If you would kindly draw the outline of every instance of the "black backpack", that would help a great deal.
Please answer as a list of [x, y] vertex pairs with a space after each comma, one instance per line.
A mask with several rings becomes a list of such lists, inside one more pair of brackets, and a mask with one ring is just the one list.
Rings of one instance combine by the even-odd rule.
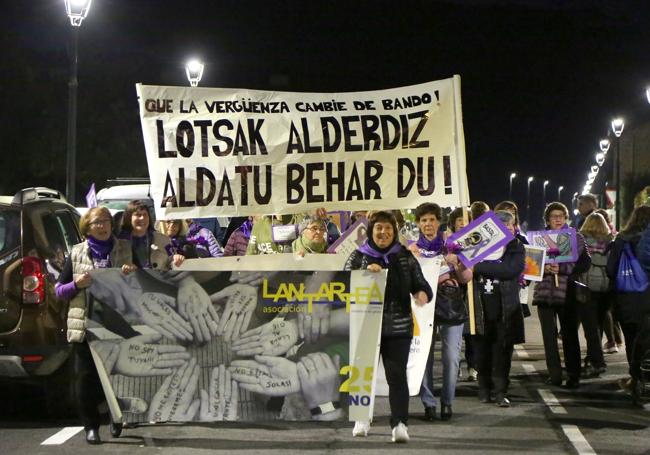
[[607, 292], [610, 288], [610, 281], [606, 272], [606, 266], [608, 258], [608, 254], [605, 254], [596, 252], [591, 255], [591, 265], [588, 271], [583, 276], [583, 283], [593, 292]]

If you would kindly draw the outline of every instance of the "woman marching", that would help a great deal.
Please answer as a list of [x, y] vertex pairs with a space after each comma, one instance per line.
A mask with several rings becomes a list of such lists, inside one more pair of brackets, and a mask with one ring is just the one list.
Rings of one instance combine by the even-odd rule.
[[73, 385], [78, 408], [78, 412], [86, 433], [86, 441], [90, 444], [101, 444], [99, 433], [100, 417], [98, 406], [103, 400], [103, 393], [88, 343], [85, 338], [86, 325], [85, 321], [88, 314], [85, 289], [91, 285], [93, 279], [89, 273], [92, 269], [107, 268], [121, 268], [123, 273], [131, 273], [135, 268], [132, 264], [131, 245], [126, 241], [116, 239], [112, 233], [112, 218], [108, 209], [102, 207], [89, 209], [80, 219], [79, 227], [86, 240], [72, 247], [71, 253], [66, 260], [63, 270], [59, 277], [55, 290], [57, 297], [69, 301], [67, 337], [69, 342], [73, 344], [73, 366], [74, 370]]
[[[406, 369], [413, 332], [413, 323], [411, 309], [411, 295], [415, 297], [416, 304], [423, 305], [429, 302], [433, 296], [431, 288], [424, 277], [418, 262], [412, 254], [397, 241], [398, 236], [397, 221], [392, 213], [385, 211], [377, 211], [371, 215], [368, 226], [369, 238], [362, 246], [351, 254], [346, 263], [345, 270], [368, 270], [372, 272], [378, 272], [385, 268], [388, 269], [386, 284], [381, 332], [380, 353], [382, 357], [389, 389], [389, 401], [391, 412], [390, 422], [393, 442], [407, 442], [409, 438], [407, 429], [409, 397]], [[353, 430], [353, 436], [366, 436], [370, 427], [370, 422], [357, 421]]]

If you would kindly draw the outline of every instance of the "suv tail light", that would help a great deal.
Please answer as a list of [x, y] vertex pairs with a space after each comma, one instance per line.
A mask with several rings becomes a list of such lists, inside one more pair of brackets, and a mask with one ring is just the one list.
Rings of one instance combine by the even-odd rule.
[[44, 301], [45, 293], [45, 282], [43, 274], [42, 261], [37, 257], [32, 257], [28, 256], [23, 258], [22, 267], [23, 286], [22, 293], [22, 302], [28, 304], [39, 304]]

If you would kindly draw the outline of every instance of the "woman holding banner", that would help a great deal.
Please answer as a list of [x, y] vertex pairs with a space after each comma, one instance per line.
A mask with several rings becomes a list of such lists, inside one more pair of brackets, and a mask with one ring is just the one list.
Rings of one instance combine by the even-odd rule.
[[[379, 272], [383, 269], [388, 269], [384, 301], [381, 335], [380, 352], [384, 364], [389, 391], [389, 401], [391, 413], [392, 442], [407, 442], [409, 438], [407, 429], [409, 396], [406, 369], [413, 332], [413, 323], [411, 309], [411, 294], [415, 299], [417, 305], [424, 305], [430, 301], [433, 294], [430, 286], [424, 277], [419, 264], [411, 252], [399, 244], [397, 222], [393, 214], [387, 211], [377, 211], [372, 214], [369, 220], [368, 230], [371, 234], [366, 242], [358, 249], [351, 254], [346, 263], [345, 270], [368, 270], [372, 272]], [[370, 422], [356, 422], [353, 431], [353, 436], [366, 436], [370, 427]]]
[[[420, 391], [421, 400], [425, 408], [425, 420], [434, 421], [436, 413], [436, 400], [433, 393], [433, 367], [436, 335], [435, 328], [440, 333], [442, 348], [443, 381], [440, 396], [441, 420], [449, 420], [452, 415], [452, 404], [455, 397], [455, 391], [460, 361], [463, 330], [464, 323], [467, 319], [466, 298], [466, 290], [461, 286], [472, 279], [472, 269], [466, 269], [454, 254], [446, 254], [442, 266], [448, 270], [438, 277], [438, 288], [451, 291], [438, 293], [436, 297], [436, 312], [434, 321], [435, 325]], [[443, 233], [439, 231], [442, 214], [441, 208], [436, 203], [424, 203], [416, 208], [414, 214], [420, 233], [417, 242], [411, 244], [409, 248], [416, 256], [425, 257], [435, 257], [443, 254], [445, 245]], [[450, 297], [452, 293], [460, 297], [460, 304], [464, 311], [451, 314], [449, 307]]]
[[[523, 315], [519, 299], [519, 277], [525, 267], [525, 252], [523, 244], [515, 237], [506, 245], [502, 256], [496, 260], [485, 260], [475, 265], [474, 269], [475, 287], [475, 307], [477, 326], [477, 333], [475, 343], [478, 367], [478, 394], [481, 402], [488, 403], [494, 398], [499, 407], [510, 407], [510, 402], [507, 395], [512, 352], [514, 345], [524, 343], [524, 326]], [[496, 215], [514, 235], [514, 216], [506, 211], [496, 211]]]
[[101, 268], [121, 267], [123, 274], [134, 272], [130, 245], [126, 241], [115, 238], [112, 233], [112, 220], [110, 212], [104, 207], [89, 209], [81, 218], [79, 223], [80, 231], [87, 239], [83, 242], [73, 246], [55, 286], [55, 291], [58, 298], [69, 301], [67, 325], [67, 339], [73, 346], [73, 365], [74, 371], [73, 384], [79, 415], [85, 428], [86, 440], [90, 445], [102, 443], [99, 435], [100, 415], [97, 407], [103, 400], [103, 392], [86, 337], [86, 318], [88, 314], [87, 302], [85, 290], [90, 286], [93, 280], [89, 272], [94, 269]]

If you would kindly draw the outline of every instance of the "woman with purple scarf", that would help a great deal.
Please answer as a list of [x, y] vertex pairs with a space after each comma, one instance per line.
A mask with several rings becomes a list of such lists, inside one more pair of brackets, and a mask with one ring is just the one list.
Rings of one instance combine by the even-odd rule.
[[[433, 377], [434, 354], [436, 337], [435, 332], [439, 331], [442, 344], [442, 360], [443, 378], [440, 396], [441, 420], [449, 420], [452, 416], [452, 404], [455, 397], [455, 390], [459, 370], [464, 323], [467, 318], [467, 311], [462, 318], [451, 318], [449, 314], [444, 314], [444, 305], [436, 305], [436, 313], [434, 321], [434, 331], [420, 391], [421, 400], [425, 410], [425, 420], [434, 421], [436, 414], [436, 400], [434, 396]], [[417, 256], [430, 258], [444, 255], [442, 266], [446, 271], [439, 276], [437, 285], [452, 286], [462, 294], [462, 285], [472, 280], [472, 271], [464, 267], [455, 254], [446, 254], [445, 241], [443, 233], [439, 231], [442, 214], [441, 208], [435, 203], [423, 203], [415, 209], [415, 219], [420, 232], [419, 239], [408, 247]]]
[[87, 341], [85, 339], [85, 321], [87, 314], [85, 290], [92, 284], [91, 270], [101, 268], [121, 267], [123, 273], [131, 273], [135, 268], [132, 263], [131, 245], [126, 241], [115, 238], [112, 233], [112, 218], [108, 209], [102, 207], [89, 209], [80, 219], [80, 231], [86, 237], [85, 241], [72, 247], [55, 287], [55, 291], [58, 298], [69, 301], [67, 338], [73, 345], [74, 390], [79, 414], [86, 433], [86, 441], [90, 444], [100, 444], [99, 430], [100, 418], [98, 406], [103, 400], [103, 393]]
[[[397, 221], [392, 213], [385, 211], [377, 211], [371, 215], [368, 226], [369, 238], [362, 246], [351, 254], [345, 265], [345, 270], [368, 270], [372, 272], [379, 272], [383, 269], [388, 269], [384, 299], [380, 349], [389, 388], [389, 401], [391, 412], [390, 424], [392, 429], [392, 441], [404, 443], [409, 440], [407, 428], [409, 396], [406, 369], [413, 332], [413, 323], [411, 309], [411, 295], [415, 297], [416, 304], [423, 305], [429, 302], [433, 296], [431, 288], [424, 277], [419, 264], [411, 252], [398, 243], [398, 234]], [[367, 436], [371, 422], [363, 421], [356, 421], [352, 436]]]

